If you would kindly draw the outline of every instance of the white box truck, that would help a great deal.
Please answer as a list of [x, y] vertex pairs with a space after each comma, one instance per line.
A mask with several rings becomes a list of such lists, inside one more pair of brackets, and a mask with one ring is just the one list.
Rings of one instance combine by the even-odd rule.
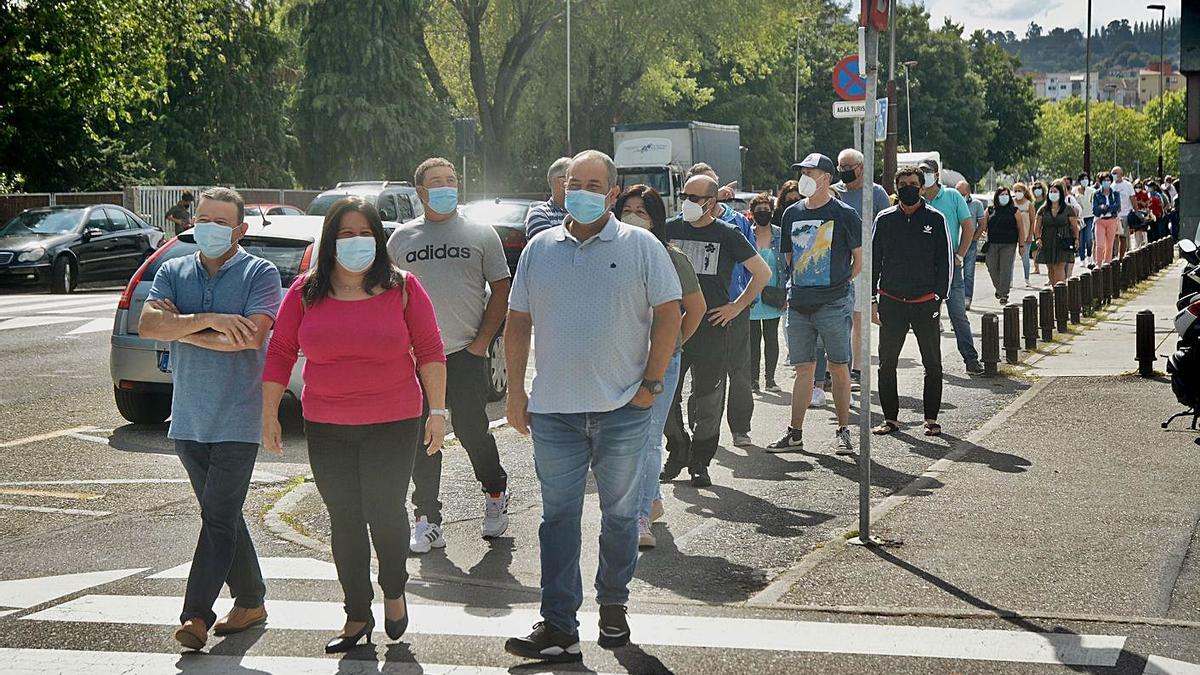
[[681, 188], [685, 172], [693, 163], [704, 162], [712, 166], [719, 176], [722, 184], [742, 180], [742, 149], [740, 145], [740, 131], [738, 126], [691, 121], [625, 124], [613, 125], [614, 157], [622, 189], [630, 185], [643, 184], [653, 187], [663, 196], [669, 216], [679, 212], [680, 206], [677, 195]]

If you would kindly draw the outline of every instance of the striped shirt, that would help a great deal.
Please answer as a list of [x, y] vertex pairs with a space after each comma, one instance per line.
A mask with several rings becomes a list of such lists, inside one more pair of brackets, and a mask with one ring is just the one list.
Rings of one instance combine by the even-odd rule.
[[531, 239], [537, 234], [545, 230], [562, 225], [567, 214], [566, 210], [551, 199], [544, 202], [537, 203], [530, 207], [525, 220], [526, 239]]

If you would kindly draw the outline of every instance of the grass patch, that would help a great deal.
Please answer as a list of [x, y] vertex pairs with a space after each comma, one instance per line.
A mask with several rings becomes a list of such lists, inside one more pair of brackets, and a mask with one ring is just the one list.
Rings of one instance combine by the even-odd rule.
[[300, 523], [292, 513], [284, 513], [280, 515], [280, 519], [287, 524], [298, 533], [309, 538], [314, 538], [307, 530], [302, 523]]
[[280, 488], [269, 493], [268, 497], [268, 501], [258, 514], [259, 519], [263, 518], [278, 501], [284, 496], [305, 482], [305, 475], [299, 475], [290, 479]]

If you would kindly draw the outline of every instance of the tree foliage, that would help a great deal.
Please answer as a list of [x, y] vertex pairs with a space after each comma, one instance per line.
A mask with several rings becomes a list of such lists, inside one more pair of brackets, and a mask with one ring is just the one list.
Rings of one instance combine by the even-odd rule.
[[[1095, 172], [1120, 165], [1132, 176], [1148, 176], [1156, 173], [1158, 148], [1157, 119], [1144, 112], [1119, 106], [1110, 101], [1091, 104], [1092, 165]], [[1025, 172], [1046, 176], [1076, 175], [1082, 168], [1084, 117], [1085, 113], [1082, 99], [1074, 97], [1063, 101], [1042, 103], [1037, 120], [1041, 144], [1036, 163], [1027, 167]], [[1183, 139], [1169, 125], [1163, 137], [1164, 172], [1179, 175], [1178, 145]]]
[[986, 157], [996, 168], [1005, 169], [1032, 155], [1038, 141], [1036, 121], [1038, 106], [1030, 79], [1015, 73], [1019, 61], [996, 45], [988, 42], [980, 31], [976, 31], [969, 40], [972, 68], [983, 80], [985, 92], [984, 102], [986, 111], [996, 122], [996, 127], [987, 145]]

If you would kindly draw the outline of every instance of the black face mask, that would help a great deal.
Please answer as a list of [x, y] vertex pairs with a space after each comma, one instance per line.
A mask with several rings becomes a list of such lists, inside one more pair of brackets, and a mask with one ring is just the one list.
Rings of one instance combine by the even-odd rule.
[[844, 170], [839, 169], [838, 174], [839, 177], [843, 183], [848, 184], [854, 182], [857, 178], [856, 172], [854, 169]]
[[900, 202], [906, 206], [911, 206], [916, 204], [920, 199], [920, 194], [921, 188], [914, 185], [903, 185], [898, 188], [897, 193]]
[[757, 211], [753, 211], [753, 218], [756, 224], [760, 226], [764, 226], [770, 223], [772, 215], [770, 211], [755, 210]]

